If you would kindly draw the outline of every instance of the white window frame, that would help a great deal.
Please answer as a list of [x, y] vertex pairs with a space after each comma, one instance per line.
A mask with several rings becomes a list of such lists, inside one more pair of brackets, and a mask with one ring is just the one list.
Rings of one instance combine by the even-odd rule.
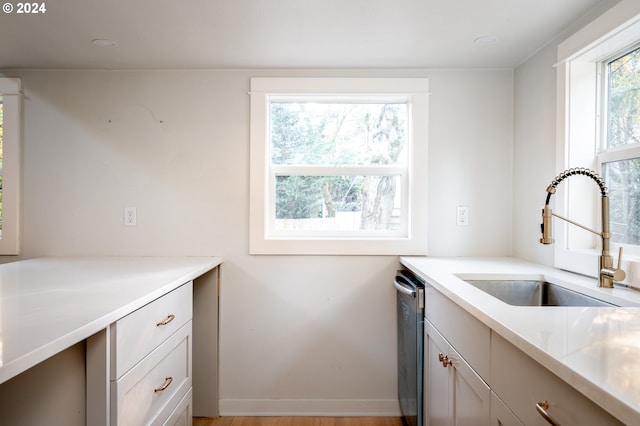
[[3, 104], [3, 161], [2, 172], [3, 180], [2, 195], [3, 199], [2, 214], [2, 238], [0, 238], [0, 255], [18, 255], [20, 248], [20, 214], [21, 156], [22, 120], [22, 103], [21, 80], [17, 78], [0, 77], [0, 94]]
[[[398, 255], [405, 254], [422, 255], [427, 254], [427, 175], [428, 101], [429, 96], [428, 79], [424, 78], [251, 78], [250, 174], [250, 254], [385, 255]], [[275, 211], [275, 199], [269, 194], [275, 194], [275, 176], [294, 172], [309, 174], [310, 168], [306, 166], [299, 170], [291, 166], [272, 166], [269, 153], [269, 120], [270, 100], [285, 97], [305, 96], [358, 97], [396, 98], [407, 99], [409, 106], [409, 162], [407, 167], [386, 166], [356, 167], [341, 167], [338, 174], [333, 166], [319, 166], [313, 173], [319, 175], [333, 174], [346, 175], [401, 175], [401, 184], [405, 225], [400, 234], [359, 232], [341, 236], [316, 234], [308, 232], [275, 232], [272, 219], [268, 215]]]
[[[602, 108], [603, 63], [613, 55], [631, 47], [640, 40], [640, 4], [635, 0], [623, 0], [560, 44], [558, 48], [557, 79], [557, 100], [556, 165], [558, 172], [573, 167], [586, 167], [601, 173], [601, 163], [609, 154], [597, 157], [603, 135], [602, 121], [603, 117]], [[554, 266], [597, 278], [599, 272], [598, 257], [601, 253], [601, 239], [564, 221], [554, 220]], [[596, 185], [589, 179], [575, 176], [560, 184], [555, 195], [554, 211], [577, 222], [588, 226], [597, 231], [601, 231], [600, 194]], [[623, 256], [623, 269], [629, 270], [631, 264], [640, 264], [640, 258], [634, 254], [625, 252]], [[617, 245], [611, 244], [611, 252], [617, 259]], [[629, 273], [625, 283], [635, 285], [639, 283], [632, 283], [633, 275]]]
[[[600, 104], [600, 110], [599, 114], [601, 126], [599, 133], [599, 145], [597, 151], [597, 162], [599, 169], [604, 177], [604, 165], [607, 163], [635, 159], [640, 157], [640, 143], [630, 144], [626, 144], [609, 148], [607, 147], [608, 119], [608, 98], [609, 76], [609, 63], [635, 50], [640, 49], [640, 37], [635, 44], [627, 47], [621, 52], [616, 52], [599, 63], [599, 76], [603, 95]], [[623, 258], [628, 257], [640, 258], [640, 245], [626, 244], [620, 244], [623, 246], [624, 252]]]

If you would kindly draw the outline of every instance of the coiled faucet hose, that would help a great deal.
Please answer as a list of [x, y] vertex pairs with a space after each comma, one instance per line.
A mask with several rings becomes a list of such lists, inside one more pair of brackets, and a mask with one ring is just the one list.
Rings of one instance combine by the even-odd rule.
[[564, 180], [569, 177], [575, 175], [583, 175], [588, 177], [595, 181], [598, 186], [599, 186], [602, 197], [608, 197], [608, 190], [605, 183], [603, 178], [599, 174], [594, 171], [590, 169], [580, 167], [578, 168], [571, 168], [564, 171], [554, 178], [550, 185], [547, 189], [548, 195], [547, 193], [546, 203], [544, 203], [548, 205], [550, 200], [551, 195], [555, 192], [556, 187]]

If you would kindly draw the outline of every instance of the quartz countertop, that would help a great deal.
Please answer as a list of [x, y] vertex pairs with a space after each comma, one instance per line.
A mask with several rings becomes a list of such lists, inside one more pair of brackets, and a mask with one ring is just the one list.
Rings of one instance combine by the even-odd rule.
[[[640, 291], [623, 288], [605, 289], [597, 288], [597, 279], [580, 276], [556, 269], [511, 258], [453, 258], [401, 257], [401, 263], [486, 325], [624, 423], [640, 425]], [[509, 305], [466, 283], [463, 279], [533, 279], [544, 278], [581, 292], [625, 307], [522, 307]]]
[[19, 261], [0, 265], [0, 383], [4, 382], [57, 353], [89, 337], [117, 320], [185, 283], [211, 270], [222, 263], [222, 259], [215, 257], [104, 257], [96, 258], [79, 257], [75, 258], [42, 258]]

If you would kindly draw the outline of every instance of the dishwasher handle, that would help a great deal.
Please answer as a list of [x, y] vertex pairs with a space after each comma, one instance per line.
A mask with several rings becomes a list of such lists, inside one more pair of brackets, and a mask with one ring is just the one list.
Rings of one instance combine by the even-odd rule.
[[[406, 278], [403, 277], [399, 275], [395, 277], [394, 282], [394, 287], [401, 293], [415, 298], [416, 296], [416, 290], [407, 282]], [[405, 281], [403, 282], [398, 282], [400, 281]]]

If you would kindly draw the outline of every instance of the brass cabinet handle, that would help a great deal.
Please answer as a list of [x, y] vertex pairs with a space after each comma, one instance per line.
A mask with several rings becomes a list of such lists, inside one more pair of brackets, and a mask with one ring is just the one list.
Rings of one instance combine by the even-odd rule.
[[175, 315], [173, 314], [169, 314], [165, 320], [161, 321], [156, 324], [158, 327], [167, 325], [168, 324], [175, 319]]
[[441, 353], [439, 353], [438, 358], [439, 360], [445, 368], [452, 364], [452, 362], [449, 358], [448, 355], [445, 355]]
[[561, 426], [559, 422], [558, 422], [548, 413], [549, 405], [548, 401], [544, 401], [536, 403], [536, 409], [541, 416], [550, 424], [556, 426]]
[[164, 384], [161, 387], [154, 389], [154, 393], [162, 392], [163, 391], [167, 389], [171, 383], [172, 383], [173, 379], [172, 377], [166, 377], [165, 380]]

